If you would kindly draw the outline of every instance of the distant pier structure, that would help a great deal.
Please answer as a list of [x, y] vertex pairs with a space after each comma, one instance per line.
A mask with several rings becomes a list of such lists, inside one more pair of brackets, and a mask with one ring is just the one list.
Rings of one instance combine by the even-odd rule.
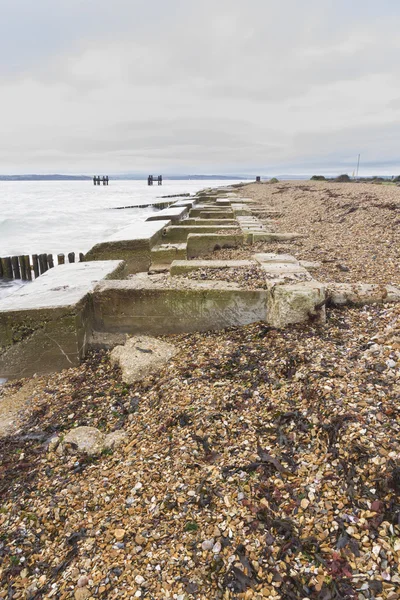
[[159, 177], [152, 176], [154, 175], [149, 175], [148, 178], [148, 185], [151, 186], [153, 185], [154, 181], [157, 181], [158, 183], [158, 185], [162, 185], [162, 175], [157, 176]]
[[108, 175], [106, 176], [101, 176], [103, 177], [98, 176], [94, 176], [93, 179], [94, 186], [95, 185], [101, 185], [101, 181], [103, 184], [108, 186], [109, 182], [109, 177]]

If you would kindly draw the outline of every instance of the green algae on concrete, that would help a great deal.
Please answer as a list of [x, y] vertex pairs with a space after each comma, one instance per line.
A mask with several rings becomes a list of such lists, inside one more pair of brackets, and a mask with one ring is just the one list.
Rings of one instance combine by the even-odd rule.
[[325, 307], [326, 290], [324, 285], [316, 281], [310, 281], [293, 284], [273, 285], [270, 289], [268, 305], [268, 323], [274, 327], [282, 328], [288, 325], [304, 322], [311, 320], [320, 323], [324, 323], [326, 318]]
[[104, 331], [110, 333], [119, 333], [156, 335], [219, 329], [236, 325], [244, 325], [266, 319], [267, 292], [263, 290], [245, 290], [219, 282], [212, 284], [194, 285], [200, 282], [190, 282], [192, 286], [185, 288], [139, 286], [132, 280], [121, 282], [106, 282], [99, 284], [95, 291], [93, 298], [96, 331]]
[[187, 243], [167, 243], [165, 244], [161, 244], [152, 248], [151, 252], [152, 264], [165, 265], [169, 264], [176, 260], [182, 260], [186, 259], [187, 255]]
[[211, 233], [207, 234], [197, 234], [191, 233], [187, 239], [187, 258], [189, 259], [203, 256], [223, 248], [236, 248], [240, 246], [244, 243], [244, 236], [240, 234], [215, 234]]
[[188, 273], [195, 270], [204, 269], [219, 269], [236, 268], [251, 267], [255, 265], [254, 261], [246, 260], [176, 260], [171, 263], [170, 272], [170, 276], [177, 276]]
[[105, 278], [120, 277], [124, 267], [122, 261], [103, 261], [90, 263], [74, 263], [57, 267], [48, 271], [32, 283], [24, 286], [0, 302], [0, 377], [15, 378], [48, 373], [76, 365], [85, 354], [91, 329], [92, 317], [90, 294], [98, 281]]
[[126, 273], [130, 274], [147, 271], [151, 264], [151, 248], [160, 242], [166, 227], [170, 224], [170, 220], [163, 221], [136, 222], [118, 231], [105, 241], [95, 245], [85, 256], [85, 260], [92, 261], [117, 259], [125, 261], [126, 267]]
[[229, 231], [238, 226], [234, 227], [231, 225], [211, 225], [207, 226], [189, 225], [184, 224], [180, 225], [174, 225], [166, 228], [165, 233], [163, 237], [163, 243], [173, 243], [186, 242], [188, 235], [192, 233], [198, 234], [215, 233], [219, 231], [223, 232], [225, 230]]

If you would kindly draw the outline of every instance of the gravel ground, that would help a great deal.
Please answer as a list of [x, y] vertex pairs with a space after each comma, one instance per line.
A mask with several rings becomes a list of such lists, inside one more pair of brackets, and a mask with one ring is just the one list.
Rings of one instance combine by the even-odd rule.
[[[287, 182], [275, 184], [251, 184], [244, 187], [242, 192], [244, 196], [253, 198], [262, 205], [268, 205], [283, 212], [280, 218], [274, 218], [274, 230], [282, 232], [295, 232], [306, 234], [304, 238], [283, 246], [285, 250], [302, 260], [322, 261], [323, 267], [315, 273], [315, 278], [322, 281], [400, 284], [400, 188], [393, 186], [366, 184], [319, 182]], [[235, 250], [224, 250], [214, 253], [214, 258], [248, 258], [254, 247]], [[257, 244], [258, 251], [279, 251], [283, 244]]]
[[[318, 328], [307, 324], [279, 332], [261, 324], [215, 332], [167, 337], [180, 351], [163, 371], [132, 386], [124, 385], [105, 352], [92, 354], [81, 367], [37, 379], [37, 390], [18, 434], [1, 439], [0, 578], [1, 598], [100, 598], [199, 599], [229, 598], [318, 599], [398, 599], [400, 547], [400, 306], [385, 305], [358, 310], [329, 311], [327, 324]], [[129, 434], [126, 445], [92, 460], [79, 455], [61, 456], [46, 449], [50, 437], [78, 425], [95, 426], [106, 432], [122, 428]], [[19, 382], [2, 390], [6, 397], [22, 388]]]
[[[6, 407], [7, 420], [0, 443], [0, 598], [74, 600], [135, 598], [189, 600], [233, 599], [316, 600], [400, 600], [400, 305], [383, 305], [328, 311], [326, 325], [305, 324], [278, 331], [261, 324], [215, 332], [165, 337], [179, 352], [161, 372], [131, 386], [123, 384], [118, 369], [111, 366], [108, 352], [92, 353], [80, 367], [49, 376], [9, 384], [0, 389], [0, 406]], [[276, 230], [305, 232], [308, 237], [288, 244], [264, 244], [213, 253], [212, 258], [246, 258], [258, 251], [288, 252], [304, 260], [328, 260], [315, 278], [325, 280], [399, 283], [396, 220], [399, 190], [369, 185], [281, 183], [274, 185], [245, 186], [242, 194], [283, 209]], [[83, 425], [96, 427], [107, 433], [123, 428], [128, 437], [125, 444], [96, 458], [53, 452], [51, 438]], [[9, 426], [13, 404], [21, 413]], [[248, 284], [260, 285], [257, 272]]]

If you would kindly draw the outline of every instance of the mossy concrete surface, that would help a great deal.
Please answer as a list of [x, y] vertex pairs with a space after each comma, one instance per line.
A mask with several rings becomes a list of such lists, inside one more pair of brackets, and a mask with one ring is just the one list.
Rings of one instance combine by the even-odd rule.
[[214, 224], [206, 225], [188, 225], [174, 225], [166, 228], [165, 233], [163, 237], [163, 243], [186, 242], [188, 235], [192, 233], [199, 234], [215, 233], [220, 231], [222, 232], [225, 230], [232, 230], [232, 228], [237, 228], [237, 226], [227, 225], [212, 225]]
[[267, 292], [262, 290], [243, 290], [235, 286], [223, 285], [221, 281], [216, 285], [195, 285], [199, 282], [191, 282], [193, 285], [187, 288], [167, 288], [148, 285], [140, 287], [133, 281], [105, 282], [98, 285], [93, 296], [94, 316], [94, 324], [96, 331], [120, 333], [157, 335], [218, 329], [236, 325], [244, 325], [267, 319]]
[[211, 233], [202, 235], [191, 233], [187, 239], [187, 258], [189, 259], [203, 256], [221, 248], [234, 248], [238, 247], [244, 243], [244, 237], [240, 234], [215, 234]]
[[171, 264], [170, 271], [171, 276], [176, 276], [194, 271], [194, 270], [205, 269], [217, 269], [238, 268], [242, 268], [254, 266], [255, 262], [248, 260], [176, 260]]
[[114, 259], [123, 260], [126, 264], [126, 274], [132, 274], [147, 271], [151, 264], [151, 248], [157, 244], [161, 239], [165, 228], [172, 222], [169, 220], [155, 221], [134, 223], [118, 231], [107, 240], [96, 245], [86, 254], [85, 259], [89, 261], [108, 260]]
[[175, 260], [186, 259], [187, 255], [187, 243], [166, 243], [155, 247], [151, 250], [152, 264], [162, 264], [167, 265], [171, 263]]
[[48, 271], [32, 283], [21, 288], [0, 302], [0, 377], [15, 378], [30, 376], [35, 373], [44, 374], [77, 365], [87, 350], [88, 336], [91, 330], [92, 316], [90, 292], [101, 279], [119, 277], [124, 266], [121, 261], [104, 261], [93, 263], [74, 263], [57, 267]]
[[274, 327], [282, 328], [288, 325], [304, 322], [311, 320], [321, 323], [325, 322], [326, 317], [325, 310], [325, 305], [326, 291], [324, 285], [316, 281], [312, 281], [295, 284], [281, 285], [271, 286], [268, 304], [268, 323]]

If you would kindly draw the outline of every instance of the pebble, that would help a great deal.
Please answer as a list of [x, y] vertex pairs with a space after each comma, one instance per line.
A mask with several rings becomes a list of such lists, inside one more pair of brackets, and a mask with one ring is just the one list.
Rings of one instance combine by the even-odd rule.
[[212, 539], [205, 540], [201, 543], [203, 544], [201, 545], [203, 550], [206, 551], [213, 549], [214, 543], [214, 538], [210, 538]]

